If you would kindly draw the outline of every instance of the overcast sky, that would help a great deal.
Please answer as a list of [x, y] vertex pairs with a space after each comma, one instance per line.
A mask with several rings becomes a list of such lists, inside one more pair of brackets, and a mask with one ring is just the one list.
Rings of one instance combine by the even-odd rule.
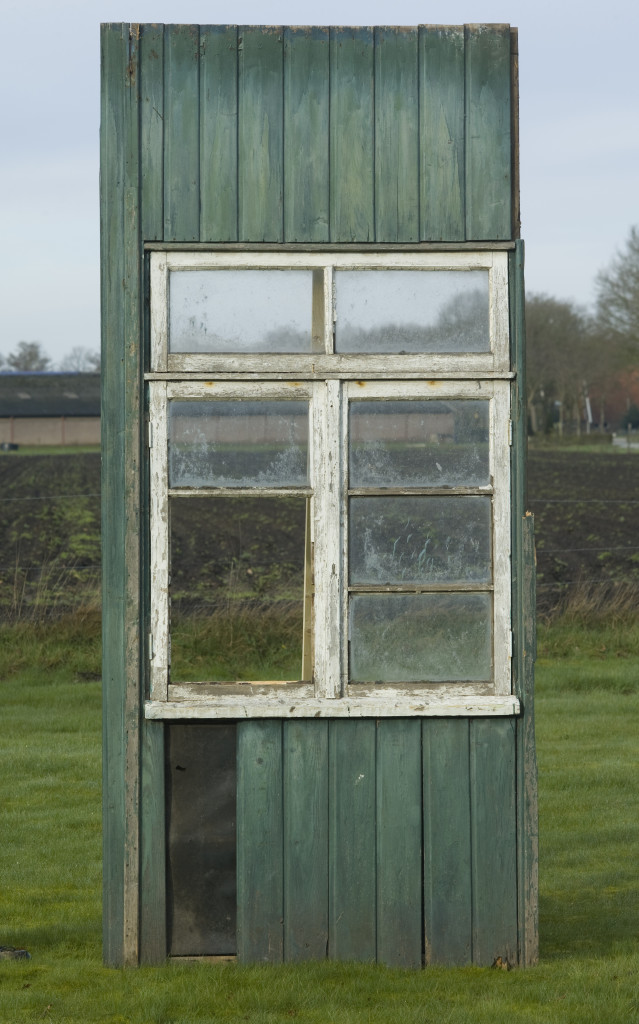
[[637, 48], [639, 13], [638, 0], [609, 0], [605, 5], [569, 0], [476, 0], [434, 0], [430, 4], [413, 0], [325, 0], [321, 3], [286, 0], [179, 0], [2, 0], [2, 31], [0, 41], [0, 227], [1, 232], [0, 353], [6, 356], [22, 340], [38, 340], [55, 361], [75, 346], [99, 347], [99, 227], [98, 223], [99, 23], [125, 21], [255, 24], [461, 24], [467, 22], [503, 22], [519, 27], [522, 234], [527, 244], [527, 289], [590, 305], [597, 271], [607, 265], [627, 237], [630, 225], [639, 222], [639, 146]]

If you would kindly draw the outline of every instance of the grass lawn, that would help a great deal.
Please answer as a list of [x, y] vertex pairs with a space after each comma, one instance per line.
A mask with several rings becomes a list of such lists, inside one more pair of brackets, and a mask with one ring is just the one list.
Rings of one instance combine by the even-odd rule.
[[298, 966], [241, 968], [234, 964], [173, 963], [164, 967], [119, 971], [101, 965], [100, 722], [99, 650], [96, 622], [90, 619], [81, 628], [31, 626], [0, 629], [0, 777], [2, 836], [0, 847], [0, 944], [27, 947], [31, 961], [0, 961], [0, 1023], [41, 1021], [126, 1024], [193, 1024], [202, 1022], [343, 1024], [347, 1022], [421, 1024], [540, 1022], [547, 1024], [628, 1024], [639, 1020], [639, 629], [622, 625], [590, 629], [554, 625], [541, 631], [537, 709], [540, 803], [541, 963], [528, 971], [429, 968], [415, 973], [364, 965], [325, 963]]

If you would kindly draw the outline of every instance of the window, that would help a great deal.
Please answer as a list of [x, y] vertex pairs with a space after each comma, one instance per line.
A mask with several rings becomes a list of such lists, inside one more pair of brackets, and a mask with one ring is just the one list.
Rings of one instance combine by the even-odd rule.
[[513, 714], [519, 709], [510, 687], [510, 380], [506, 253], [208, 253], [154, 252], [151, 257], [151, 369], [149, 373], [151, 594], [149, 717], [192, 717]]

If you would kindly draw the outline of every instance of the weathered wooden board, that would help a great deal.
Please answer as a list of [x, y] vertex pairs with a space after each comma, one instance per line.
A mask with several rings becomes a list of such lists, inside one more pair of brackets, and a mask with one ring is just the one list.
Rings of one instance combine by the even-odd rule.
[[329, 238], [329, 86], [330, 79], [329, 56], [329, 30], [325, 28], [286, 28], [284, 32], [284, 239], [289, 242], [327, 242]]
[[238, 59], [236, 26], [203, 26], [200, 30], [200, 141], [199, 150], [201, 191], [200, 206], [200, 238], [224, 242], [237, 240], [238, 194], [237, 165], [238, 104], [237, 67]]
[[377, 242], [419, 241], [419, 140], [420, 130], [418, 75], [418, 30], [411, 28], [375, 28], [375, 238]]
[[376, 723], [374, 719], [362, 719], [355, 721], [331, 721], [329, 725], [330, 787], [329, 808], [330, 822], [329, 845], [330, 864], [329, 873], [329, 937], [328, 956], [340, 960], [374, 961], [376, 957], [376, 852], [375, 826], [376, 784]]
[[284, 948], [283, 925], [283, 816], [282, 721], [244, 721], [238, 724], [237, 774], [237, 956], [242, 961], [282, 962]]
[[419, 93], [420, 127], [420, 239], [429, 241], [465, 239], [465, 64], [464, 27], [425, 27], [420, 30], [419, 48], [420, 68]]
[[331, 242], [369, 242], [374, 240], [374, 39], [373, 30], [365, 28], [351, 29], [331, 29], [330, 164]]
[[423, 764], [424, 891], [425, 964], [463, 964], [472, 962], [472, 906], [470, 796], [469, 720], [431, 720], [422, 722]]
[[239, 236], [240, 240], [283, 242], [283, 202], [284, 198], [283, 149], [284, 132], [283, 113], [283, 30], [278, 27], [259, 28], [242, 27], [238, 36], [239, 63], [238, 183], [239, 191]]
[[167, 240], [199, 240], [200, 210], [200, 155], [199, 52], [199, 27], [195, 25], [170, 25], [165, 27], [164, 162], [165, 229], [163, 237]]
[[388, 965], [406, 967], [420, 967], [423, 957], [422, 894], [422, 779], [421, 724], [418, 719], [380, 719], [377, 723], [377, 782], [376, 805], [377, 869], [377, 960]]
[[140, 165], [142, 186], [140, 199], [142, 236], [145, 241], [160, 240], [164, 237], [164, 94], [164, 25], [145, 25], [140, 27]]
[[283, 776], [284, 838], [283, 851], [284, 873], [284, 960], [291, 962], [323, 958], [327, 955], [328, 935], [328, 721], [318, 722], [309, 719], [283, 722]]

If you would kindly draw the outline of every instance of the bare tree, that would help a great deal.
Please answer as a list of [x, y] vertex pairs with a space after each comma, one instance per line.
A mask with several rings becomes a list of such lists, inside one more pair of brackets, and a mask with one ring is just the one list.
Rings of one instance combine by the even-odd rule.
[[60, 361], [59, 366], [60, 370], [70, 372], [100, 372], [100, 351], [81, 346], [76, 346]]
[[7, 360], [7, 364], [12, 371], [42, 371], [46, 370], [50, 367], [51, 361], [49, 357], [44, 353], [40, 342], [33, 341], [29, 342], [25, 341], [20, 341], [15, 351], [9, 354]]
[[597, 321], [603, 336], [607, 343], [616, 343], [622, 346], [636, 358], [639, 354], [639, 226], [632, 226], [624, 247], [615, 256], [607, 269], [599, 273], [596, 283], [597, 290], [596, 311]]

